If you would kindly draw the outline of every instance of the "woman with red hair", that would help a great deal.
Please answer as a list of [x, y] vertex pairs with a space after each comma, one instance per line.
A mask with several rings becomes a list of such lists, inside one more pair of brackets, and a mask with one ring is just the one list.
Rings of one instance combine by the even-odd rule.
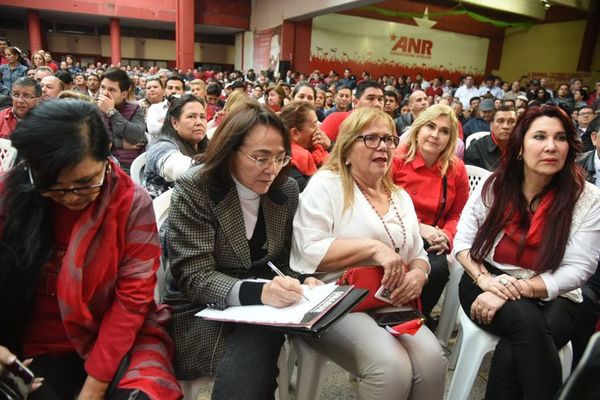
[[500, 166], [470, 197], [461, 217], [454, 243], [454, 252], [466, 271], [459, 286], [459, 294], [463, 309], [479, 327], [500, 337], [491, 366], [485, 399], [551, 399], [561, 386], [561, 366], [557, 350], [568, 343], [579, 318], [582, 296], [580, 288], [595, 271], [600, 253], [600, 190], [593, 185], [585, 182], [583, 170], [574, 162], [581, 146], [570, 118], [559, 107], [546, 106], [527, 110], [519, 119], [510, 138]]

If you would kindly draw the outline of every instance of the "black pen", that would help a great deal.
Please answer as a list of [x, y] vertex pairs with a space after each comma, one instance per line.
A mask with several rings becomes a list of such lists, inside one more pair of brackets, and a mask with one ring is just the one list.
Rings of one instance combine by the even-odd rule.
[[[277, 274], [279, 276], [283, 278], [287, 278], [286, 277], [272, 262], [268, 261], [267, 264], [271, 270]], [[303, 293], [302, 296], [305, 300], [309, 301], [309, 300]]]

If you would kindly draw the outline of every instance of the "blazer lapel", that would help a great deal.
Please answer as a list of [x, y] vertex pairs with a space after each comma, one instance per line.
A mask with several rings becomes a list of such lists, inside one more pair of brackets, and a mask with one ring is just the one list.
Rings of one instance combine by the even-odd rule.
[[284, 235], [287, 216], [287, 209], [286, 204], [287, 196], [280, 192], [273, 196], [261, 196], [261, 205], [264, 214], [267, 237], [267, 244], [268, 254], [271, 255], [278, 254], [284, 246]]
[[222, 199], [215, 206], [215, 213], [224, 234], [231, 246], [234, 252], [243, 264], [245, 268], [251, 267], [251, 260], [249, 246], [245, 234], [245, 227], [240, 202], [235, 187], [232, 187]]

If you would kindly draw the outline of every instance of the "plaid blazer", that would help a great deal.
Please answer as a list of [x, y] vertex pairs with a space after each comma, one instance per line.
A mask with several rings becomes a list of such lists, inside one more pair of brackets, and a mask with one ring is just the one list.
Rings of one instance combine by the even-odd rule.
[[272, 260], [286, 274], [297, 276], [289, 267], [289, 256], [293, 219], [298, 203], [298, 187], [291, 178], [280, 187], [262, 196], [260, 202], [263, 211], [267, 236], [267, 257], [252, 264], [240, 202], [233, 180], [226, 182], [219, 188], [210, 187], [207, 178], [201, 174], [199, 167], [194, 167], [178, 180], [173, 191], [169, 212], [167, 237], [170, 266], [164, 300], [174, 308], [173, 322], [170, 331], [176, 346], [174, 366], [178, 379], [191, 379], [206, 375], [213, 375], [226, 347], [230, 324], [204, 320], [193, 315], [205, 307], [226, 308], [225, 298], [237, 280], [254, 276], [251, 269]]

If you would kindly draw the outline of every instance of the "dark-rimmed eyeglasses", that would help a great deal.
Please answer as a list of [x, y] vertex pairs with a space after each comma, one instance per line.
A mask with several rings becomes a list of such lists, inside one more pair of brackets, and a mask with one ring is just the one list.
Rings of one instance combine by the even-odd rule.
[[363, 134], [356, 137], [356, 140], [362, 139], [364, 145], [368, 148], [375, 149], [379, 148], [380, 144], [384, 142], [387, 148], [394, 149], [398, 147], [400, 140], [399, 136], [391, 135], [387, 135], [381, 136], [377, 134]]
[[21, 99], [25, 101], [29, 101], [36, 98], [41, 97], [34, 94], [25, 93], [19, 94], [12, 93], [11, 95], [12, 99], [16, 100]]
[[[111, 170], [110, 164], [107, 162], [105, 162], [101, 170], [92, 177], [92, 179], [98, 177], [96, 176], [102, 175], [101, 181], [99, 183], [87, 186], [77, 187], [73, 187], [66, 189], [51, 188], [49, 189], [39, 189], [42, 195], [53, 197], [63, 197], [68, 194], [72, 194], [78, 196], [83, 196], [95, 194], [99, 193], [105, 181], [105, 177]], [[36, 186], [31, 173], [31, 169], [28, 168], [30, 182], [35, 188]]]
[[257, 167], [261, 169], [269, 166], [274, 163], [277, 168], [282, 168], [288, 164], [291, 158], [289, 155], [279, 156], [254, 157], [246, 153], [242, 149], [238, 149], [239, 151], [250, 159], [254, 161]]

